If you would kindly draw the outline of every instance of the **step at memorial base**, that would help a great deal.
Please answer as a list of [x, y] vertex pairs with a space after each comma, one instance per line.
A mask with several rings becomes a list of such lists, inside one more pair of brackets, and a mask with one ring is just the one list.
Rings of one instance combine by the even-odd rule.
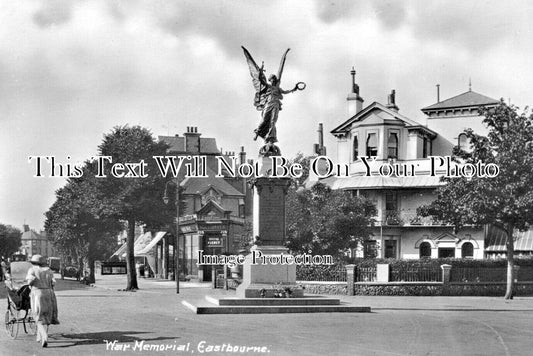
[[197, 314], [258, 314], [281, 313], [298, 313], [337, 312], [371, 312], [371, 308], [364, 306], [356, 306], [346, 303], [341, 303], [339, 299], [322, 297], [282, 298], [238, 298], [234, 297], [218, 298], [206, 296], [205, 300], [201, 300], [195, 303], [191, 303], [183, 300], [182, 304]]

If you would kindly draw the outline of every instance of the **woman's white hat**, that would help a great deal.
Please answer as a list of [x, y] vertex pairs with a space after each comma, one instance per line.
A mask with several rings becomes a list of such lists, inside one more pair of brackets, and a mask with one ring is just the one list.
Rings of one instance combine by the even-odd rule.
[[33, 264], [43, 265], [46, 264], [45, 258], [42, 256], [38, 254], [36, 254], [31, 257], [30, 262]]

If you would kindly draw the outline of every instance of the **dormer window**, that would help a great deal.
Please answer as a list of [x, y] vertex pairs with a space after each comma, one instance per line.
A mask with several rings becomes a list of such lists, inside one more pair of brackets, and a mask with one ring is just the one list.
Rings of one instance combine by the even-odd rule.
[[398, 134], [396, 133], [390, 133], [389, 136], [387, 144], [388, 152], [388, 158], [390, 159], [394, 159], [398, 158]]
[[358, 148], [358, 137], [356, 136], [354, 136], [353, 143], [353, 161], [355, 161], [357, 160], [359, 155]]
[[369, 133], [367, 138], [366, 145], [366, 154], [368, 157], [377, 156], [378, 154], [378, 149], [377, 134], [375, 133]]

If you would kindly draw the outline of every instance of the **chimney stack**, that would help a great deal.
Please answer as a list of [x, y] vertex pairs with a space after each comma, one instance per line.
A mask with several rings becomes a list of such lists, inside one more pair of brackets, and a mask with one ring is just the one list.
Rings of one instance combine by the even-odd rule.
[[388, 101], [387, 108], [391, 109], [397, 112], [399, 109], [395, 102], [395, 91], [394, 88], [388, 96]]
[[187, 127], [187, 131], [184, 135], [185, 139], [185, 150], [187, 153], [196, 154], [200, 153], [200, 138], [201, 134], [198, 131], [197, 127]]
[[437, 90], [437, 103], [441, 102], [440, 101], [440, 84], [436, 84]]
[[314, 152], [318, 155], [325, 156], [326, 154], [326, 148], [323, 143], [323, 124], [321, 123], [319, 123], [318, 130], [317, 129], [318, 135], [318, 144], [315, 144], [314, 147]]
[[364, 101], [362, 97], [360, 97], [359, 92], [359, 86], [355, 82], [355, 76], [356, 72], [353, 66], [350, 72], [352, 79], [352, 91], [348, 95], [347, 99], [348, 103], [348, 114], [349, 118], [354, 116], [362, 110], [362, 106]]
[[246, 162], [246, 153], [244, 149], [244, 146], [241, 146], [241, 150], [239, 154], [240, 160], [240, 164], [245, 164]]

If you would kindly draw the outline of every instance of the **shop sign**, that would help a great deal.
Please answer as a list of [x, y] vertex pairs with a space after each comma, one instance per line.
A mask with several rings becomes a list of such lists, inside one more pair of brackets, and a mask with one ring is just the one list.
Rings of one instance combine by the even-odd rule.
[[195, 225], [188, 225], [184, 226], [180, 226], [180, 230], [182, 233], [195, 232], [197, 231], [197, 226]]
[[223, 247], [223, 241], [222, 237], [213, 237], [209, 236], [208, 238], [207, 236], [207, 246], [210, 247]]

